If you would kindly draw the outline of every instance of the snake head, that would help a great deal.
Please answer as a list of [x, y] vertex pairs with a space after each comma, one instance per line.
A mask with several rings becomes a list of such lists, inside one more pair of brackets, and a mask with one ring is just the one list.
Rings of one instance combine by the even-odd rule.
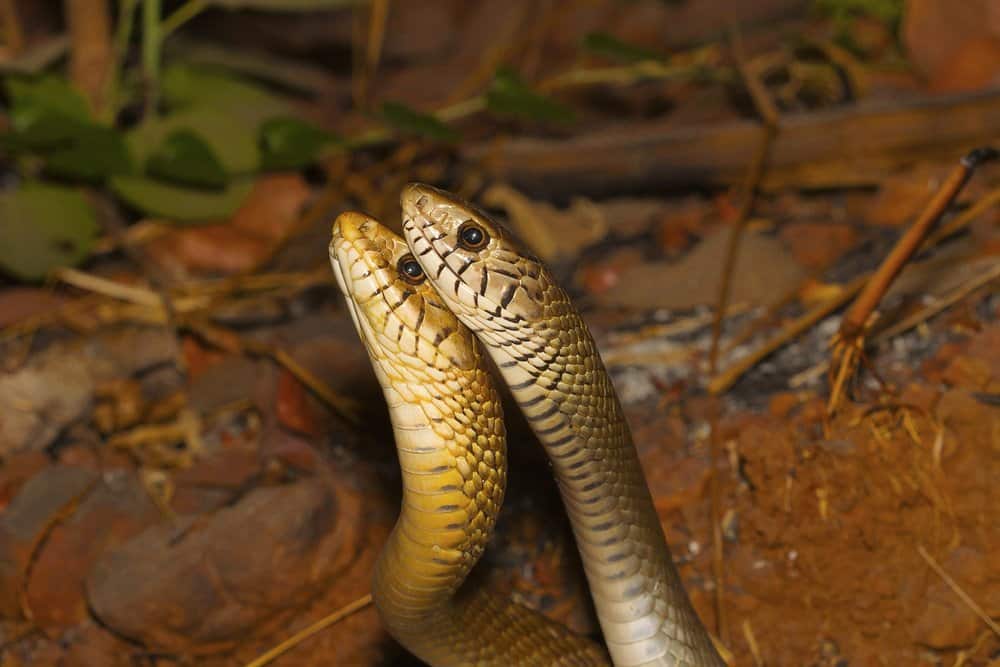
[[499, 318], [511, 321], [535, 321], [544, 314], [545, 292], [551, 284], [547, 273], [538, 259], [509, 231], [476, 207], [448, 193], [428, 185], [412, 183], [404, 187], [401, 196], [404, 234], [417, 260], [445, 302], [468, 324], [470, 318]]
[[357, 330], [375, 364], [391, 370], [394, 375], [404, 371], [416, 382], [430, 368], [441, 370], [454, 368], [469, 369], [477, 365], [472, 335], [447, 308], [433, 288], [427, 283], [421, 265], [414, 260], [405, 241], [372, 218], [354, 211], [339, 215], [333, 226], [329, 251], [332, 267], [341, 290], [344, 294]]

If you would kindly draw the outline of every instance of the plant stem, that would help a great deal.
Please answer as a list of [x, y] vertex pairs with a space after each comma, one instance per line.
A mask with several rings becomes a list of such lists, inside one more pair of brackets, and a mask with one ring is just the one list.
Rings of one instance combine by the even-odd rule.
[[145, 118], [149, 119], [156, 114], [159, 84], [161, 40], [160, 28], [161, 0], [143, 0], [142, 64], [146, 87]]
[[107, 82], [107, 88], [105, 92], [106, 103], [103, 112], [103, 120], [112, 124], [121, 106], [120, 93], [120, 87], [123, 71], [123, 67], [131, 38], [137, 0], [119, 0], [119, 14], [113, 42], [113, 58]]
[[161, 39], [165, 39], [184, 24], [194, 18], [208, 7], [208, 0], [189, 0], [167, 17], [160, 26], [160, 33]]

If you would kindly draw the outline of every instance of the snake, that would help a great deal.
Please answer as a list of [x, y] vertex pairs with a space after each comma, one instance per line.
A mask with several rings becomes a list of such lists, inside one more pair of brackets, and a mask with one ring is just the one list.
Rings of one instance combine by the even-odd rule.
[[[725, 667], [707, 630], [698, 618], [675, 567], [620, 403], [592, 335], [565, 290], [558, 285], [548, 268], [515, 236], [486, 213], [453, 194], [424, 184], [410, 183], [400, 194], [404, 238], [424, 277], [450, 312], [471, 331], [490, 357], [548, 455], [571, 524], [601, 628], [612, 662], [619, 667]], [[463, 395], [465, 403], [482, 397]]]
[[536, 611], [466, 579], [492, 536], [505, 493], [507, 476], [506, 439], [502, 408], [481, 346], [430, 285], [403, 239], [367, 215], [346, 211], [334, 221], [329, 251], [332, 268], [359, 336], [365, 346], [389, 410], [403, 484], [400, 515], [375, 563], [371, 594], [385, 628], [405, 648], [432, 667], [497, 666], [608, 666], [607, 652], [595, 642], [574, 633]]

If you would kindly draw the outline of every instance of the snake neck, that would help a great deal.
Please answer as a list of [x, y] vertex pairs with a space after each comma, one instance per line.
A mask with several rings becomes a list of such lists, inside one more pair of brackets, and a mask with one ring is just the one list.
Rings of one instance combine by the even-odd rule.
[[376, 366], [390, 410], [403, 479], [403, 495], [400, 516], [374, 568], [373, 596], [385, 626], [408, 650], [435, 667], [474, 665], [570, 666], [607, 665], [605, 654], [595, 644], [572, 633], [535, 612], [478, 587], [461, 586], [492, 535], [506, 485], [505, 437], [499, 398], [480, 363], [474, 371], [449, 374], [443, 381], [401, 382]]
[[[505, 433], [499, 401], [483, 370], [445, 372], [437, 382], [425, 377], [418, 382], [382, 377], [383, 390], [390, 410], [402, 476], [402, 502], [400, 516], [377, 565], [374, 595], [388, 626], [415, 629], [430, 621], [431, 616], [445, 607], [481, 555], [492, 534], [506, 487]], [[462, 405], [453, 396], [467, 392], [477, 399]]]
[[620, 666], [722, 667], [723, 663], [694, 610], [674, 566], [619, 400], [589, 331], [563, 291], [551, 282], [547, 288], [545, 313], [531, 324], [504, 320], [501, 326], [475, 323], [477, 336], [484, 342], [521, 409], [550, 458], [582, 558], [602, 630], [614, 663]]

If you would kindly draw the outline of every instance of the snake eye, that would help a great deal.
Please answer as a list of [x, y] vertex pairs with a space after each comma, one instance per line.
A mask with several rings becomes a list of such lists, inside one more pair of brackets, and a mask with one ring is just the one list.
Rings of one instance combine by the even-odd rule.
[[400, 258], [397, 264], [397, 269], [400, 276], [403, 280], [411, 284], [418, 284], [424, 281], [425, 277], [422, 267], [415, 259], [412, 254], [406, 254]]
[[460, 227], [457, 234], [459, 245], [465, 249], [475, 251], [483, 249], [488, 243], [490, 239], [489, 234], [481, 227], [470, 220], [463, 223]]

